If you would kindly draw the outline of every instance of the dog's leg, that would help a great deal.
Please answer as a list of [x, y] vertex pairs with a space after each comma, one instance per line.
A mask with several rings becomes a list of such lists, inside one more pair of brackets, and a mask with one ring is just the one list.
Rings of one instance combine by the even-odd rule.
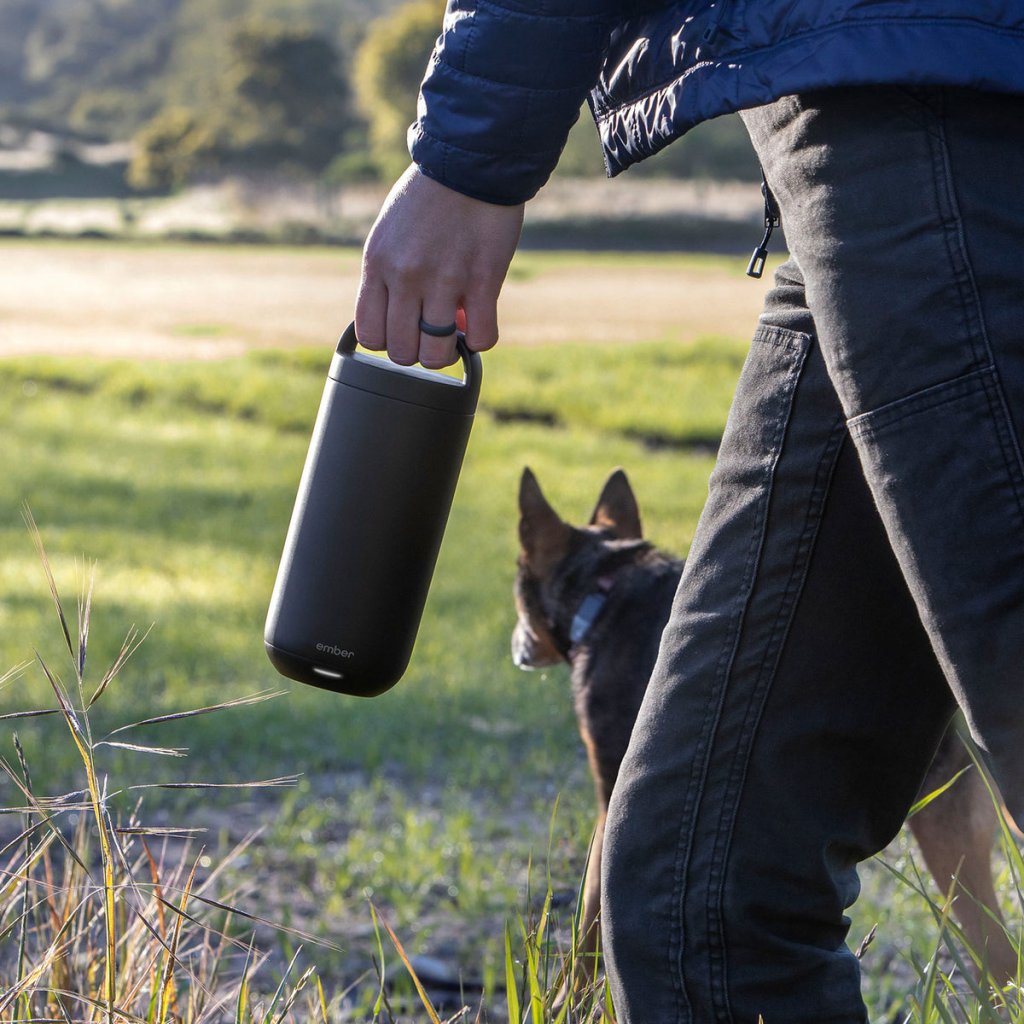
[[595, 976], [600, 934], [600, 894], [601, 860], [607, 808], [600, 807], [590, 848], [582, 896], [582, 914], [575, 937], [574, 959], [571, 973], [562, 984], [554, 1005], [556, 1010], [562, 1007], [570, 993], [579, 994], [592, 984]]
[[926, 864], [942, 893], [948, 893], [955, 876], [957, 885], [953, 911], [971, 948], [983, 958], [992, 981], [1000, 985], [1017, 977], [1017, 955], [1007, 937], [992, 880], [991, 849], [998, 813], [983, 779], [964, 748], [954, 729], [950, 729], [943, 742], [923, 792], [942, 786], [960, 769], [967, 769], [949, 789], [926, 806], [909, 820], [910, 828], [921, 849]]
[[596, 972], [596, 962], [599, 945], [600, 928], [599, 923], [600, 901], [601, 859], [605, 827], [606, 813], [605, 809], [600, 809], [590, 850], [583, 892], [583, 912], [579, 930], [579, 939], [577, 956], [583, 978], [588, 982], [592, 980]]

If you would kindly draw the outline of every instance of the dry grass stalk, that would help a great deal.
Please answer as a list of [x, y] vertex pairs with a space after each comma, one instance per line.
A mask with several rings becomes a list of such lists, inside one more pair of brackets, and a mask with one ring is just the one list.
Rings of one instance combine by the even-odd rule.
[[[26, 507], [25, 519], [42, 564], [75, 681], [70, 692], [57, 672], [37, 653], [36, 662], [49, 683], [57, 707], [5, 714], [4, 720], [60, 714], [81, 762], [85, 788], [51, 798], [36, 793], [26, 756], [15, 735], [17, 766], [0, 756], [0, 769], [19, 795], [18, 805], [3, 812], [22, 816], [23, 825], [0, 850], [0, 940], [14, 940], [0, 944], [0, 1022], [82, 1022], [86, 1024], [201, 1024], [231, 1018], [239, 1024], [327, 1021], [330, 1007], [312, 967], [299, 973], [297, 952], [265, 1002], [259, 998], [258, 971], [269, 963], [269, 955], [257, 952], [237, 922], [279, 927], [236, 906], [237, 892], [220, 893], [224, 868], [249, 844], [247, 839], [202, 878], [199, 870], [209, 859], [190, 845], [201, 829], [146, 826], [139, 803], [121, 820], [115, 812], [117, 794], [111, 793], [99, 757], [105, 747], [157, 756], [183, 757], [182, 750], [111, 738], [137, 728], [268, 700], [269, 693], [120, 726], [102, 737], [94, 736], [90, 713], [147, 635], [132, 627], [114, 659], [93, 688], [87, 685], [86, 671], [94, 576], [92, 569], [78, 599], [73, 632], [38, 528]], [[171, 782], [167, 786], [205, 789], [277, 787], [295, 782], [291, 777], [248, 783]], [[20, 666], [0, 678], [0, 687], [15, 680], [27, 666]], [[320, 941], [295, 929], [278, 928], [309, 943]]]

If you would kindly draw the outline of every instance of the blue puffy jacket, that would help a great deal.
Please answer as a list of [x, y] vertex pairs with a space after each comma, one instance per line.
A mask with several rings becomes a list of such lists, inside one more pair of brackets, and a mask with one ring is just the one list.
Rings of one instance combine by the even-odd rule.
[[417, 120], [410, 130], [411, 155], [427, 175], [463, 193], [494, 203], [513, 204], [529, 199], [548, 179], [587, 95], [600, 132], [609, 175], [651, 155], [700, 122], [720, 114], [760, 105], [791, 93], [831, 86], [880, 83], [961, 85], [996, 91], [1024, 92], [1024, 0], [585, 0], [449, 0], [443, 28], [421, 90]]

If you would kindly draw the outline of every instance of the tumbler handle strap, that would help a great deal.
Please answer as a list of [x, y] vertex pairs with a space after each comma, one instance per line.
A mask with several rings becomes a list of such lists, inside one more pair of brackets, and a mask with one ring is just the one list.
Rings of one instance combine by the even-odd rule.
[[[469, 386], [480, 377], [482, 370], [482, 362], [479, 354], [470, 350], [466, 344], [464, 332], [458, 331], [456, 337], [457, 350], [463, 364], [463, 385]], [[354, 322], [352, 322], [342, 335], [337, 347], [337, 353], [344, 355], [354, 354], [358, 345]]]

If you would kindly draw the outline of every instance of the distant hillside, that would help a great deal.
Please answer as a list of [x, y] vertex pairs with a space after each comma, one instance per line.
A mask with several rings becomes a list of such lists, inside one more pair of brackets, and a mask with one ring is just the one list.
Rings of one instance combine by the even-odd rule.
[[251, 16], [315, 28], [336, 46], [344, 63], [360, 40], [369, 21], [395, 7], [399, 0], [2, 0], [0, 10], [0, 120], [124, 140], [170, 101], [200, 105], [215, 83], [232, 23]]

